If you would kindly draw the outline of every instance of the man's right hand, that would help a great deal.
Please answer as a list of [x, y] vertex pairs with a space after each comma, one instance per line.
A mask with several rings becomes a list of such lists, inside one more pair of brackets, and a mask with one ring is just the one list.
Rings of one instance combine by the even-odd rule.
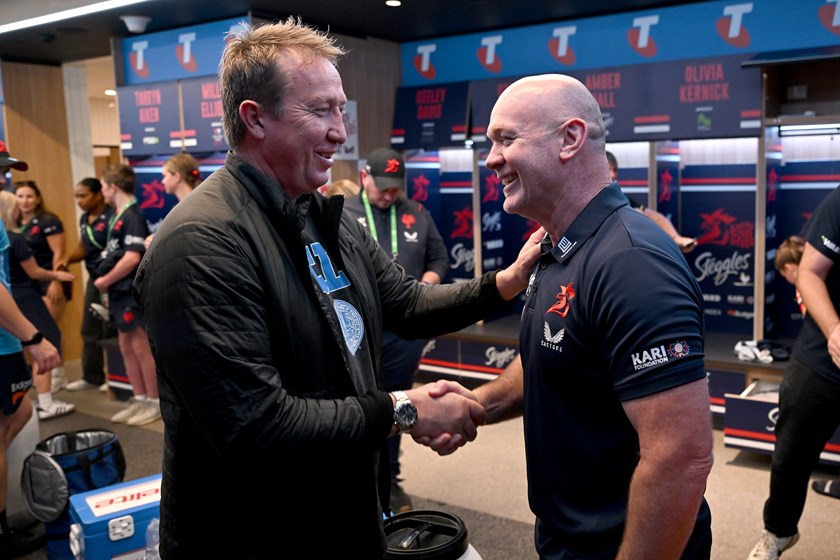
[[469, 441], [473, 441], [477, 435], [477, 427], [485, 423], [485, 411], [478, 402], [454, 391], [433, 398], [430, 393], [436, 384], [430, 383], [418, 388], [405, 391], [408, 397], [419, 411], [417, 424], [410, 433], [414, 440], [429, 446], [440, 455], [450, 454]]
[[62, 360], [58, 351], [45, 337], [41, 342], [27, 347], [29, 353], [33, 361], [37, 364], [39, 374], [44, 374], [61, 365]]

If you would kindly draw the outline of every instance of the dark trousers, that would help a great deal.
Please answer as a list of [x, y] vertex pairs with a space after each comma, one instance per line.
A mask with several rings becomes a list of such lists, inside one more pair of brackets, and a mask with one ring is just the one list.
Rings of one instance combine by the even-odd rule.
[[[402, 339], [390, 332], [384, 331], [382, 343], [385, 387], [386, 391], [404, 390], [412, 388], [414, 375], [418, 368], [426, 340], [408, 340]], [[400, 472], [399, 454], [401, 434], [388, 439], [388, 448], [391, 467], [391, 483], [397, 482]]]
[[93, 284], [93, 279], [90, 279], [86, 285], [82, 317], [81, 334], [83, 339], [82, 360], [82, 371], [84, 380], [92, 384], [101, 385], [105, 382], [105, 373], [104, 350], [97, 342], [108, 337], [108, 329], [106, 323], [89, 311], [91, 303], [101, 303], [100, 291]]
[[787, 537], [795, 534], [805, 504], [811, 472], [818, 463], [820, 454], [840, 423], [840, 386], [810, 370], [794, 359], [789, 362], [785, 370], [780, 390], [780, 412], [775, 430], [776, 442], [772, 462], [770, 495], [765, 504], [764, 515], [765, 528], [780, 537]]

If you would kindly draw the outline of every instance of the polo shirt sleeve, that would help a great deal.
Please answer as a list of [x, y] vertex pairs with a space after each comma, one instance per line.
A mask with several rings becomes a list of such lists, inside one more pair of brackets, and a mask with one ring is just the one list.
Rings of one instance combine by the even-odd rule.
[[139, 211], [130, 211], [123, 214], [123, 242], [125, 250], [134, 252], [145, 253], [145, 239], [148, 235], [148, 228], [145, 219]]
[[602, 339], [615, 392], [622, 402], [650, 395], [704, 378], [702, 294], [684, 260], [677, 255], [645, 248], [633, 247], [615, 253], [595, 271], [591, 289], [595, 289], [594, 308], [588, 311], [594, 315], [598, 338]]
[[807, 241], [822, 254], [836, 263], [840, 257], [840, 186], [831, 192], [817, 208], [807, 226]]
[[46, 213], [39, 217], [41, 229], [45, 237], [48, 237], [54, 235], [59, 234], [64, 232], [63, 224], [57, 216]]

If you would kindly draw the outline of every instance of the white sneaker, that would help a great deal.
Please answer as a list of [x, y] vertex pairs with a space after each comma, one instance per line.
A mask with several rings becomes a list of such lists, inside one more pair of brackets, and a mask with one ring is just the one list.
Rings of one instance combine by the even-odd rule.
[[109, 386], [108, 382], [106, 380], [106, 382], [99, 386], [98, 389], [99, 392], [103, 392], [104, 393], [108, 391], [110, 387]]
[[143, 403], [144, 408], [128, 419], [127, 424], [130, 426], [139, 426], [151, 423], [160, 419], [161, 417], [159, 403], [158, 401], [146, 401]]
[[51, 392], [55, 393], [68, 385], [68, 381], [66, 376], [64, 373], [63, 368], [54, 368], [51, 373]]
[[98, 386], [83, 379], [78, 379], [78, 380], [68, 383], [65, 388], [68, 391], [72, 392], [91, 389], [98, 387]]
[[748, 560], [778, 560], [782, 552], [792, 547], [799, 540], [799, 534], [797, 533], [791, 536], [780, 538], [770, 531], [764, 530], [760, 539], [749, 555]]
[[96, 303], [91, 303], [89, 310], [93, 316], [101, 320], [106, 321], [110, 321], [109, 311], [106, 307], [100, 304]]
[[73, 412], [75, 408], [75, 404], [70, 403], [58, 400], [54, 400], [48, 408], [43, 408], [39, 405], [36, 407], [39, 420], [44, 421], [56, 418]]
[[129, 401], [128, 405], [122, 410], [113, 415], [110, 419], [112, 423], [125, 423], [132, 417], [142, 410], [144, 410], [145, 401], [141, 401], [132, 397]]

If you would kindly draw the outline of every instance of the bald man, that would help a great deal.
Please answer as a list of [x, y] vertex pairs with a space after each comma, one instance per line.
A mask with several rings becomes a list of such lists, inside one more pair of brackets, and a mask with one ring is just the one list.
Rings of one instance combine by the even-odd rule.
[[[504, 210], [535, 220], [546, 229], [540, 260], [530, 280], [520, 333], [520, 355], [499, 378], [469, 393], [485, 407], [489, 423], [524, 414], [530, 506], [536, 517], [535, 543], [541, 559], [709, 559], [711, 545], [710, 512], [702, 494], [712, 465], [712, 442], [704, 361], [702, 294], [679, 249], [655, 223], [632, 209], [609, 173], [605, 150], [605, 129], [597, 101], [579, 81], [559, 74], [522, 78], [504, 91], [493, 109], [488, 130], [493, 147], [485, 163], [504, 184]], [[439, 392], [449, 390], [448, 382], [438, 382]]]

